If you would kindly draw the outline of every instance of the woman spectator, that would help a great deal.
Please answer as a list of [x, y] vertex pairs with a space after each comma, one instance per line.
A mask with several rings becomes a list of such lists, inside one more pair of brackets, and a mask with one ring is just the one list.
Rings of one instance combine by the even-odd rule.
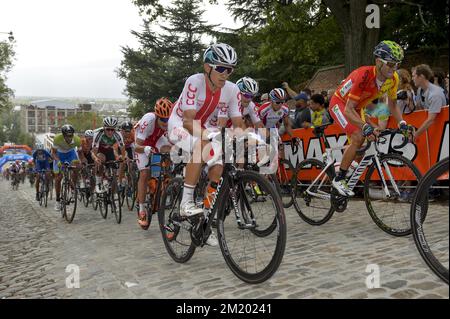
[[415, 96], [414, 91], [411, 84], [411, 76], [407, 69], [399, 69], [397, 72], [399, 76], [399, 89], [397, 93], [397, 105], [402, 113], [407, 114], [412, 113], [415, 109]]

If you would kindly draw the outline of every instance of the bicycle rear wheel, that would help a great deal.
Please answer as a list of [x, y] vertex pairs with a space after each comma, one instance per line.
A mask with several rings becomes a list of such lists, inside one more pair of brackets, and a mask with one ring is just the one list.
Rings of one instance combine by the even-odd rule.
[[[364, 198], [369, 214], [376, 225], [388, 234], [399, 237], [411, 234], [410, 206], [418, 184], [421, 178], [421, 174], [414, 164], [406, 158], [398, 154], [384, 154], [380, 156], [381, 171], [380, 173], [374, 161], [366, 172], [364, 187]], [[383, 176], [387, 185], [385, 185], [389, 191], [390, 197], [385, 196], [385, 189], [380, 177]]]
[[[296, 171], [296, 178], [294, 178], [294, 206], [299, 216], [306, 222], [311, 225], [317, 226], [325, 223], [333, 216], [334, 210], [331, 199], [331, 195], [333, 187], [331, 183], [333, 178], [334, 178], [333, 171], [329, 169], [325, 172], [323, 172], [326, 166], [323, 162], [316, 159], [307, 159], [298, 164]], [[313, 186], [312, 183], [320, 174], [323, 174]], [[312, 185], [312, 186], [307, 193], [307, 189]]]
[[449, 182], [449, 159], [448, 157], [433, 166], [426, 174], [420, 182], [412, 202], [410, 214], [412, 231], [415, 243], [420, 254], [426, 263], [435, 274], [445, 282], [449, 284]]
[[65, 207], [66, 209], [65, 215], [66, 221], [71, 224], [73, 220], [76, 212], [77, 207], [78, 195], [78, 188], [75, 186], [73, 189], [70, 185], [70, 181], [68, 180], [66, 185], [67, 189], [67, 193], [68, 197], [66, 197]]
[[110, 195], [110, 200], [111, 212], [114, 213], [116, 221], [119, 225], [121, 223], [122, 213], [120, 195], [120, 193], [117, 182], [114, 178], [112, 185]]
[[[284, 208], [288, 208], [292, 206], [294, 201], [294, 190], [293, 185], [295, 177], [295, 170], [291, 162], [285, 159], [279, 159], [279, 167], [276, 174], [274, 179], [275, 185], [281, 197]], [[289, 178], [289, 173], [291, 175]]]
[[179, 263], [184, 263], [191, 259], [195, 251], [196, 247], [192, 241], [190, 232], [191, 224], [186, 220], [180, 217], [180, 205], [182, 197], [183, 185], [183, 179], [178, 177], [171, 180], [168, 184], [166, 189], [161, 198], [160, 207], [158, 214], [158, 218], [163, 241], [167, 251], [173, 260]]
[[[237, 277], [248, 283], [256, 284], [268, 280], [277, 270], [283, 258], [286, 242], [286, 223], [283, 206], [281, 199], [274, 186], [264, 177], [253, 171], [241, 171], [236, 178], [236, 183], [241, 186], [237, 188], [240, 203], [244, 201], [245, 205], [236, 205], [240, 208], [241, 221], [247, 225], [239, 228], [235, 215], [235, 206], [232, 202], [232, 195], [229, 185], [223, 185], [216, 202], [223, 203], [217, 210], [217, 221], [218, 239], [222, 254], [228, 266]], [[266, 201], [252, 201], [244, 190], [256, 184], [264, 194]], [[275, 229], [263, 236], [258, 236], [254, 230], [270, 228], [274, 221], [274, 217], [276, 222]]]

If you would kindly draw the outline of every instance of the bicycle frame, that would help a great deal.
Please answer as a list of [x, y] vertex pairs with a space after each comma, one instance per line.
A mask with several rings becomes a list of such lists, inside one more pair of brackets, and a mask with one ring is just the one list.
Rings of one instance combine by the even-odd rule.
[[[380, 151], [378, 147], [378, 143], [384, 144], [386, 139], [373, 143], [375, 149], [375, 153], [367, 153], [367, 148], [364, 154], [364, 156], [348, 180], [348, 186], [350, 190], [353, 190], [368, 166], [374, 163], [380, 177], [386, 197], [391, 198], [392, 196], [388, 188], [386, 180], [382, 171], [382, 166], [380, 162]], [[318, 192], [325, 181], [325, 175], [328, 169], [333, 166], [336, 161], [333, 155], [333, 151], [345, 149], [344, 147], [330, 148], [329, 144], [325, 137], [322, 134], [318, 137], [323, 139], [326, 147], [324, 157], [324, 159], [327, 165], [325, 167], [307, 189], [306, 191], [309, 195], [328, 200], [332, 195], [325, 192], [319, 193], [312, 192], [311, 189], [321, 178], [323, 178], [318, 188]], [[383, 165], [396, 194], [401, 195], [392, 173], [387, 163]], [[384, 139], [380, 135], [379, 139]]]

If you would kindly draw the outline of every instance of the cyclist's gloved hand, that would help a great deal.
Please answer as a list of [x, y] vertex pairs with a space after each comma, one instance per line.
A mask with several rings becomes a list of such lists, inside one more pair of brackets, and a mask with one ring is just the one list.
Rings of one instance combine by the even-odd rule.
[[374, 129], [375, 131], [374, 127], [367, 123], [365, 124], [364, 125], [362, 129], [363, 136], [366, 137], [370, 136], [374, 134]]
[[150, 155], [152, 151], [152, 147], [150, 146], [145, 146], [144, 149], [144, 153], [147, 155], [145, 156], [149, 156]]
[[409, 128], [407, 122], [403, 120], [398, 123], [399, 130], [404, 134], [404, 135], [408, 133]]

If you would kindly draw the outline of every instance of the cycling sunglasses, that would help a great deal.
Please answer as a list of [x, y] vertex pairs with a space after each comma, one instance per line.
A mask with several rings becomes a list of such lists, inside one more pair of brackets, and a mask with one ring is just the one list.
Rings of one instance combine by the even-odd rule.
[[242, 93], [243, 96], [247, 99], [253, 99], [254, 95], [250, 93]]
[[165, 123], [167, 123], [169, 120], [169, 118], [161, 118], [160, 116], [159, 120]]
[[390, 68], [393, 69], [399, 69], [397, 68], [401, 65], [400, 64], [399, 62], [391, 62], [384, 60], [380, 58], [380, 62], [381, 61]]
[[276, 104], [277, 104], [277, 105], [285, 103], [282, 101], [271, 101]]
[[115, 128], [105, 128], [105, 131], [115, 131]]
[[218, 65], [209, 64], [215, 71], [221, 74], [225, 73], [226, 71], [229, 76], [232, 72], [233, 74], [234, 69], [231, 67], [222, 66]]

